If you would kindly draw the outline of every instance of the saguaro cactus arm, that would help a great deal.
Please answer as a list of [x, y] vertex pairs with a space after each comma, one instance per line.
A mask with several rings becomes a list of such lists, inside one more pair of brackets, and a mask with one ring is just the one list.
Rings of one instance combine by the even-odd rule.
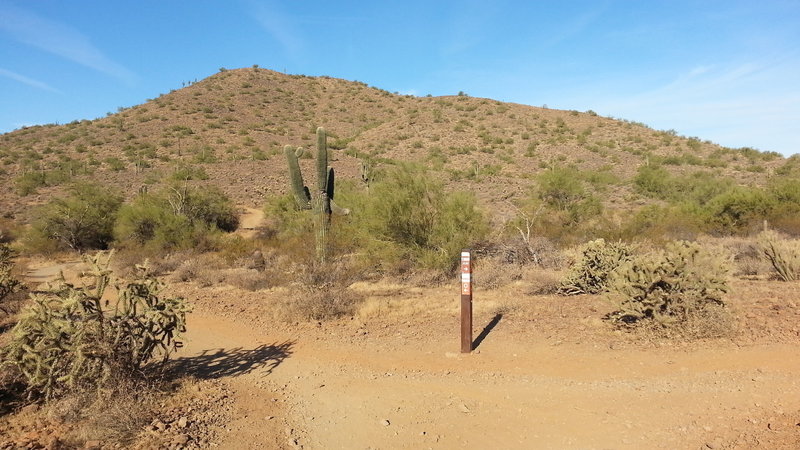
[[323, 192], [327, 191], [328, 185], [328, 162], [327, 137], [324, 128], [320, 127], [317, 130], [317, 188], [318, 192]]
[[302, 148], [294, 149], [288, 145], [283, 149], [286, 156], [290, 175], [290, 182], [293, 194], [299, 208], [304, 209], [311, 209], [311, 196], [309, 190], [304, 184], [298, 160], [298, 156], [302, 155]]

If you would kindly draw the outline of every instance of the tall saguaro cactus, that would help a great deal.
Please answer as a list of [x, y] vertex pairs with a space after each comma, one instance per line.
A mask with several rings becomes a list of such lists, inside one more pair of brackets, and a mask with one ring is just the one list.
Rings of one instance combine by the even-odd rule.
[[299, 209], [312, 209], [315, 216], [314, 223], [316, 234], [316, 248], [317, 256], [321, 263], [326, 261], [327, 233], [330, 226], [330, 219], [333, 209], [346, 215], [349, 211], [338, 208], [332, 203], [334, 196], [334, 184], [335, 178], [333, 168], [328, 168], [327, 136], [324, 128], [320, 127], [317, 130], [317, 150], [316, 159], [317, 184], [313, 195], [303, 181], [298, 159], [304, 153], [302, 148], [293, 148], [287, 145], [284, 149], [289, 169], [291, 188]]

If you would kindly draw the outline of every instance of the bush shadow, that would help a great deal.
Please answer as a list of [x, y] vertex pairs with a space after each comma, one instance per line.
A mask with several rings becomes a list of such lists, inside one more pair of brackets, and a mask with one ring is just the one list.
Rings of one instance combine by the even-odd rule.
[[216, 379], [227, 377], [237, 376], [259, 371], [265, 375], [269, 374], [287, 358], [292, 354], [293, 340], [271, 345], [264, 344], [252, 349], [244, 349], [240, 347], [231, 349], [208, 349], [197, 355], [178, 358], [169, 362], [167, 368], [167, 373], [176, 376], [190, 375], [200, 379]]

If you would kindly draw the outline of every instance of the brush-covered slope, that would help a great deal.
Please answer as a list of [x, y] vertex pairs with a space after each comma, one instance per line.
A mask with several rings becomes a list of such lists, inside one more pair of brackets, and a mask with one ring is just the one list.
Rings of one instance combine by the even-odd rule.
[[606, 207], [626, 208], [643, 201], [633, 191], [629, 182], [641, 165], [660, 163], [676, 174], [704, 170], [731, 177], [739, 184], [762, 184], [774, 169], [786, 163], [780, 155], [747, 149], [729, 149], [695, 138], [683, 138], [672, 132], [655, 131], [640, 124], [601, 117], [592, 112], [562, 111], [465, 96], [419, 97], [397, 95], [360, 83], [331, 78], [287, 75], [264, 69], [251, 68], [223, 71], [191, 85], [97, 120], [31, 127], [0, 135], [0, 177], [6, 187], [0, 195], [0, 203], [6, 213], [24, 219], [30, 205], [47, 200], [72, 179], [87, 179], [107, 183], [131, 196], [145, 185], [167, 182], [178, 167], [202, 169], [209, 177], [200, 183], [216, 184], [240, 203], [259, 206], [267, 195], [285, 192], [288, 181], [281, 149], [286, 144], [313, 148], [315, 127], [324, 126], [329, 132], [329, 144], [334, 150], [332, 164], [342, 177], [358, 179], [362, 160], [369, 159], [381, 166], [398, 161], [415, 161], [429, 166], [453, 189], [476, 191], [484, 205], [501, 213], [507, 200], [527, 195], [537, 173], [555, 166], [573, 166], [586, 173], [605, 174], [594, 187], [603, 190]]

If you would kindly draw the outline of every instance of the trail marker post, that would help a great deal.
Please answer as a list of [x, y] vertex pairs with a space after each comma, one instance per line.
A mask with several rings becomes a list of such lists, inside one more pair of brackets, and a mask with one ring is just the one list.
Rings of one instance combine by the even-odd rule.
[[462, 251], [461, 256], [461, 353], [470, 353], [472, 350], [472, 280], [471, 276], [472, 272], [471, 255], [470, 251]]

